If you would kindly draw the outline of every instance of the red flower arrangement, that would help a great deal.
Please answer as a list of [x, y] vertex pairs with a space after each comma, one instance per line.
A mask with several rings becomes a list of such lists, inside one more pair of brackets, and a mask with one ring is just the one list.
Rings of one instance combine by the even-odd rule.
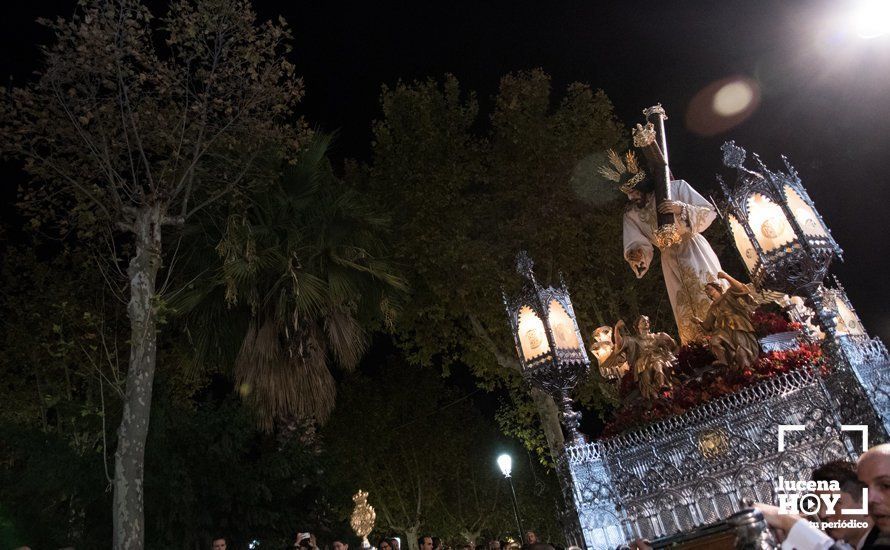
[[[802, 368], [817, 368], [823, 377], [830, 372], [829, 364], [825, 362], [820, 344], [803, 344], [792, 350], [762, 353], [755, 364], [739, 373], [726, 367], [708, 371], [715, 358], [704, 342], [693, 342], [680, 348], [677, 353], [677, 363], [673, 373], [678, 382], [647, 407], [638, 399], [627, 399], [637, 389], [632, 374], [627, 372], [620, 382], [619, 393], [622, 403], [614, 412], [611, 421], [606, 424], [601, 437], [610, 437], [635, 427], [685, 412], [714, 398], [736, 392], [755, 383]], [[778, 314], [758, 311], [751, 318], [759, 336], [762, 330], [764, 335], [798, 329]]]
[[768, 335], [791, 331], [791, 324], [783, 316], [773, 312], [765, 311], [758, 309], [751, 315], [751, 321], [754, 327], [757, 337], [761, 338]]

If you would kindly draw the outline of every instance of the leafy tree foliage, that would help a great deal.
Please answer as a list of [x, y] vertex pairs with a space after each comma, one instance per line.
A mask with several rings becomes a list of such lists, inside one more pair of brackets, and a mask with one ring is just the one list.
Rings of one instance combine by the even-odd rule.
[[226, 535], [232, 548], [245, 547], [254, 539], [261, 540], [268, 547], [283, 547], [292, 544], [301, 519], [310, 516], [324, 484], [318, 464], [317, 448], [311, 441], [294, 438], [282, 443], [257, 431], [251, 411], [231, 397], [220, 400], [211, 400], [189, 407], [165, 398], [153, 416], [146, 461], [147, 546], [154, 548], [196, 548], [208, 546], [211, 538], [217, 534]]
[[[539, 392], [523, 389], [500, 297], [501, 289], [515, 292], [520, 282], [512, 267], [516, 252], [525, 248], [537, 262], [538, 280], [556, 283], [561, 272], [569, 286], [583, 332], [641, 311], [651, 315], [656, 326], [668, 327], [670, 309], [660, 280], [655, 276], [636, 281], [622, 259], [621, 230], [622, 198], [615, 190], [608, 200], [588, 201], [591, 194], [611, 192], [592, 188], [590, 181], [606, 149], [627, 147], [626, 137], [605, 94], [581, 84], [571, 84], [560, 99], [553, 98], [549, 77], [539, 69], [504, 76], [485, 131], [474, 93], [462, 92], [456, 79], [448, 75], [441, 84], [430, 80], [385, 88], [381, 97], [382, 117], [374, 126], [373, 162], [369, 184], [397, 215], [396, 257], [410, 268], [409, 284], [413, 292], [398, 325], [413, 360], [423, 364], [436, 363], [447, 366], [457, 362], [469, 365], [484, 387], [504, 384], [513, 391], [512, 409], [501, 415], [504, 426], [538, 452], [559, 448], [562, 438], [553, 401]], [[600, 406], [608, 402], [608, 392], [595, 380], [582, 392], [589, 405]], [[533, 409], [538, 412], [540, 423], [529, 427]]]
[[[515, 536], [515, 526], [507, 483], [494, 462], [500, 452], [509, 451], [516, 461], [514, 476], [522, 514], [526, 525], [535, 527], [548, 541], [560, 538], [553, 513], [558, 492], [552, 472], [545, 473], [531, 460], [525, 461], [525, 454], [500, 435], [495, 424], [481, 414], [473, 401], [482, 395], [479, 390], [462, 393], [456, 391], [432, 370], [409, 365], [395, 355], [345, 379], [333, 417], [320, 435], [327, 452], [333, 481], [330, 493], [348, 496], [360, 488], [369, 491], [369, 501], [377, 510], [376, 530], [381, 536], [397, 534], [414, 550], [418, 535], [431, 532], [456, 545], [479, 541], [480, 536], [492, 537]], [[351, 510], [351, 503], [344, 500], [339, 505], [345, 517]]]
[[[302, 94], [302, 83], [285, 57], [290, 36], [282, 24], [258, 24], [248, 0], [173, 1], [165, 18], [156, 21], [140, 0], [90, 0], [82, 3], [72, 19], [45, 22], [55, 35], [33, 83], [12, 90], [0, 108], [0, 149], [23, 158], [26, 171], [40, 183], [30, 187], [26, 199], [51, 216], [72, 219], [81, 232], [125, 239], [132, 244], [128, 269], [129, 362], [114, 465], [114, 548], [143, 548], [143, 471], [157, 353], [157, 330], [159, 319], [158, 278], [165, 250], [164, 227], [176, 227], [198, 212], [261, 178], [254, 159], [271, 144], [295, 147], [304, 127], [291, 115]], [[120, 264], [116, 250], [107, 259], [108, 266]]]
[[[244, 546], [254, 538], [279, 547], [292, 543], [300, 519], [317, 512], [318, 496], [325, 482], [321, 479], [316, 445], [294, 438], [282, 445], [256, 431], [253, 415], [233, 398], [209, 400], [186, 405], [169, 392], [170, 385], [161, 374], [146, 457], [146, 547], [151, 548], [205, 548], [214, 534], [225, 533], [233, 547]], [[38, 548], [54, 548], [67, 544], [88, 548], [108, 548], [112, 534], [107, 511], [112, 501], [99, 454], [82, 453], [61, 434], [5, 422], [0, 424], [0, 461], [0, 509], [17, 531], [17, 539], [8, 541], [9, 547], [25, 544]]]
[[37, 237], [0, 251], [3, 267], [0, 271], [0, 309], [3, 329], [2, 338], [4, 353], [0, 355], [0, 372], [4, 381], [0, 403], [0, 421], [39, 429], [45, 433], [53, 433], [66, 440], [78, 454], [101, 453], [106, 447], [103, 428], [106, 412], [118, 411], [123, 385], [123, 364], [127, 359], [118, 349], [127, 325], [123, 307], [104, 282], [87, 252], [81, 249], [49, 247]]

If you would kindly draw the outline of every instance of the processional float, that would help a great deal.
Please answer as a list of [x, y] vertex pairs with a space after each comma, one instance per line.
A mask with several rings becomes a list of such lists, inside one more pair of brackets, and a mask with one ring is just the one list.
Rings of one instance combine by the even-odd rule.
[[[534, 277], [532, 261], [522, 252], [517, 266], [526, 283], [520, 295], [504, 299], [524, 377], [550, 394], [561, 408], [561, 419], [568, 435], [564, 447], [558, 451], [557, 472], [565, 496], [564, 525], [567, 543], [591, 549], [610, 549], [640, 537], [653, 541], [657, 547], [710, 537], [714, 547], [770, 548], [774, 541], [758, 513], [747, 507], [748, 502], [776, 503], [774, 485], [778, 477], [806, 480], [814, 467], [835, 459], [854, 459], [862, 452], [864, 428], [871, 446], [886, 441], [890, 432], [890, 357], [883, 342], [867, 334], [841, 284], [826, 285], [830, 263], [843, 254], [802, 184], [798, 173], [783, 156], [783, 170], [771, 171], [755, 154], [752, 167], [746, 167], [746, 151], [730, 141], [722, 146], [724, 166], [735, 171], [734, 178], [717, 178], [724, 197], [717, 206], [756, 291], [774, 296], [801, 330], [760, 339], [763, 351], [793, 349], [801, 343], [820, 343], [829, 372], [807, 365], [696, 406], [683, 413], [597, 441], [587, 441], [578, 430], [579, 418], [569, 393], [590, 367], [567, 287], [544, 287]], [[655, 173], [655, 201], [671, 200], [664, 111], [660, 106], [644, 110], [647, 126], [638, 125], [634, 138]], [[676, 242], [673, 217], [659, 216], [656, 236], [665, 248]], [[597, 329], [591, 350], [600, 362], [609, 355], [611, 330]], [[785, 433], [780, 449], [778, 425], [797, 425], [805, 428]], [[623, 371], [612, 364], [601, 370], [607, 378]]]

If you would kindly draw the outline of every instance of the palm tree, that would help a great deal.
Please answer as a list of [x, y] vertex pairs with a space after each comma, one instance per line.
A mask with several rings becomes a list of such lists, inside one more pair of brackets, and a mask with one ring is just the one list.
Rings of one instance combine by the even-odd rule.
[[[235, 383], [243, 399], [256, 409], [259, 427], [271, 432], [276, 421], [298, 419], [325, 422], [334, 406], [336, 388], [331, 368], [334, 364], [345, 370], [354, 369], [368, 346], [368, 327], [381, 322], [390, 325], [405, 285], [386, 258], [388, 218], [376, 212], [362, 195], [335, 176], [326, 154], [331, 137], [319, 136], [304, 150], [293, 166], [289, 166], [274, 185], [249, 197], [247, 207], [228, 215], [223, 228], [208, 223], [192, 232], [196, 242], [204, 243], [203, 250], [192, 251], [191, 265], [211, 261], [212, 270], [174, 301], [174, 308], [183, 313], [195, 355], [195, 365], [233, 367]], [[207, 243], [216, 241], [214, 256], [209, 255]]]

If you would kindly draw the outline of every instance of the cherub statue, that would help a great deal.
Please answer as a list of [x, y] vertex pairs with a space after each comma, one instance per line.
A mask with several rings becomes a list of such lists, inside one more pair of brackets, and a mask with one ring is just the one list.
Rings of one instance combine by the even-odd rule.
[[703, 331], [710, 336], [710, 348], [717, 360], [715, 364], [728, 365], [740, 371], [753, 365], [758, 358], [760, 350], [751, 318], [753, 312], [757, 304], [748, 287], [720, 270], [718, 277], [729, 282], [729, 288], [725, 292], [719, 283], [713, 282], [705, 285], [705, 290], [712, 302], [704, 320], [693, 316], [693, 320], [702, 327]]
[[665, 387], [671, 387], [671, 375], [676, 359], [674, 353], [677, 347], [676, 342], [667, 334], [663, 332], [655, 333], [650, 332], [650, 322], [648, 316], [642, 315], [635, 321], [636, 335], [621, 336], [621, 331], [625, 326], [623, 321], [619, 320], [615, 328], [616, 347], [623, 352], [638, 384], [642, 397], [648, 401], [654, 400], [658, 395], [660, 390]]

